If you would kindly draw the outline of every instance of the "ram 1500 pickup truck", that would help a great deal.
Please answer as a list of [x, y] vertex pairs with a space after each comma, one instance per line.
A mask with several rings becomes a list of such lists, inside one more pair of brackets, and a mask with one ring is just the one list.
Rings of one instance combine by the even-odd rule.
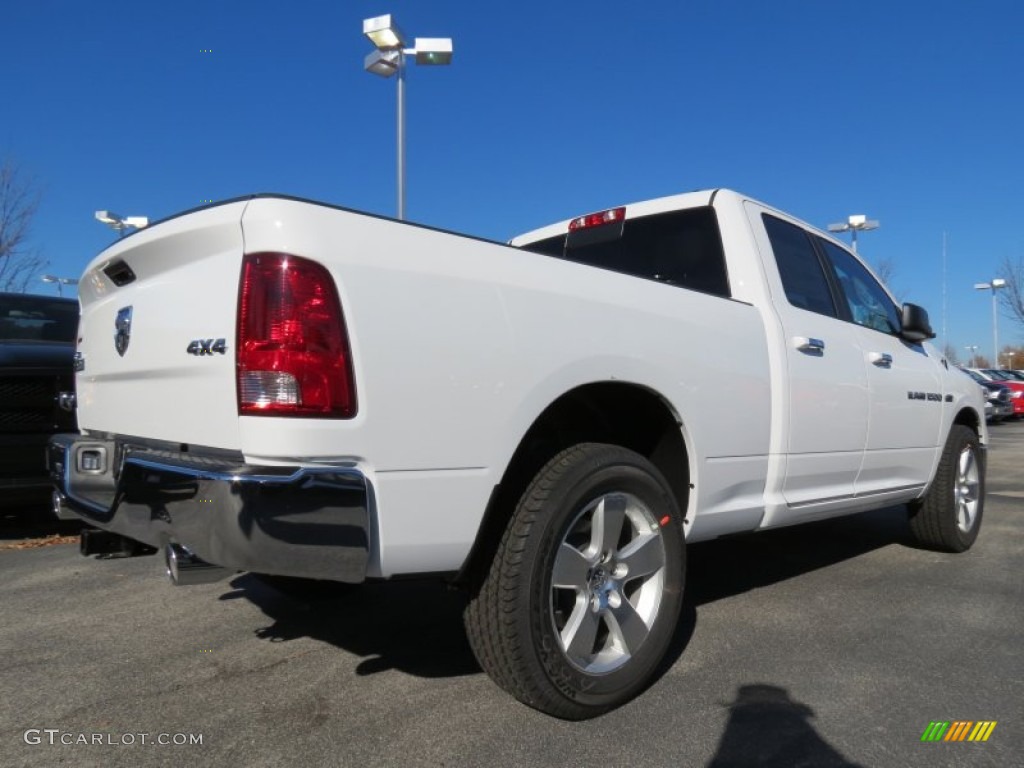
[[500, 244], [308, 201], [264, 194], [188, 212], [121, 239], [89, 263], [79, 283], [81, 310], [76, 379], [79, 433], [55, 437], [48, 452], [59, 504], [72, 508], [98, 532], [164, 550], [169, 576], [182, 584], [239, 571], [351, 583], [409, 575], [444, 575], [467, 589], [466, 630], [478, 662], [499, 685], [530, 706], [563, 718], [593, 717], [630, 699], [652, 680], [681, 616], [686, 546], [699, 541], [881, 508], [909, 516], [909, 531], [922, 546], [953, 552], [970, 548], [982, 522], [986, 433], [980, 389], [935, 350], [926, 311], [898, 303], [860, 259], [835, 239], [780, 211], [732, 191], [715, 189], [636, 203], [566, 220]]

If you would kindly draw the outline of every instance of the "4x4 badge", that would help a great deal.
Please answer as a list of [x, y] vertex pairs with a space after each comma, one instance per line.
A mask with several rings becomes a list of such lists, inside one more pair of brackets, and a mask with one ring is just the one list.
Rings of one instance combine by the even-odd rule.
[[186, 349], [186, 353], [197, 356], [211, 356], [215, 353], [226, 354], [227, 347], [225, 338], [211, 339], [197, 339], [190, 342]]
[[118, 311], [115, 323], [115, 333], [114, 337], [115, 347], [119, 355], [123, 357], [128, 347], [130, 339], [132, 314], [132, 306], [127, 306]]

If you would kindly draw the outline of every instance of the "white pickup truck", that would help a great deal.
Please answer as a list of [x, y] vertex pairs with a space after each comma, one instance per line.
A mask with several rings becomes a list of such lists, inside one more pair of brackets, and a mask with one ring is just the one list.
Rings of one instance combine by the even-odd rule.
[[923, 308], [897, 302], [857, 257], [825, 233], [736, 192], [716, 189], [632, 204], [561, 222], [500, 244], [308, 201], [264, 194], [187, 212], [120, 240], [91, 261], [80, 280], [81, 317], [76, 361], [79, 434], [54, 437], [48, 450], [58, 508], [71, 508], [98, 530], [83, 539], [84, 553], [139, 543], [164, 550], [168, 573], [181, 584], [241, 571], [353, 583], [405, 575], [441, 575], [466, 588], [466, 631], [480, 665], [504, 688], [529, 705], [565, 719], [595, 716], [627, 700], [649, 683], [676, 630], [684, 586], [685, 545], [728, 534], [767, 529], [884, 507], [909, 516], [911, 533], [924, 547], [965, 551], [977, 537], [983, 512], [986, 429], [980, 389], [927, 342], [934, 336]]

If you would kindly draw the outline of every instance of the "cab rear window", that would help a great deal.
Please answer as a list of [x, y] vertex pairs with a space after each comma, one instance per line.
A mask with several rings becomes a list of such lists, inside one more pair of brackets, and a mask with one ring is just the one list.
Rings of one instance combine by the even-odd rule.
[[723, 297], [731, 296], [718, 220], [713, 208], [707, 206], [628, 219], [623, 222], [614, 222], [557, 236], [522, 246], [526, 250], [684, 288]]

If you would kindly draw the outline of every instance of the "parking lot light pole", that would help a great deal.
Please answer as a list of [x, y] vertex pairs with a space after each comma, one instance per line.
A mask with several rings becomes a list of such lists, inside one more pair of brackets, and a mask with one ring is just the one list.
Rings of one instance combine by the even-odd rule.
[[405, 69], [407, 56], [413, 56], [417, 65], [437, 66], [450, 64], [453, 50], [451, 38], [415, 38], [413, 48], [407, 48], [406, 38], [390, 14], [363, 20], [363, 32], [376, 49], [365, 57], [364, 70], [382, 77], [397, 76], [397, 218], [404, 221], [405, 215]]
[[62, 289], [63, 285], [77, 285], [79, 281], [75, 278], [63, 277], [47, 274], [40, 277], [43, 282], [56, 284], [58, 290], [58, 294], [61, 298], [63, 294]]
[[836, 223], [828, 225], [828, 231], [836, 233], [850, 231], [852, 239], [852, 249], [855, 254], [857, 251], [857, 233], [860, 231], [866, 231], [876, 229], [880, 226], [878, 220], [868, 220], [865, 214], [849, 215], [847, 222], [840, 223]]
[[992, 314], [993, 336], [993, 366], [999, 369], [998, 335], [997, 314], [997, 298], [996, 294], [997, 290], [1006, 287], [1006, 280], [1001, 278], [995, 278], [988, 282], [975, 284], [974, 288], [978, 290], [990, 290], [992, 295]]
[[137, 230], [147, 227], [149, 223], [148, 217], [140, 216], [124, 216], [107, 210], [95, 211], [95, 219], [117, 231], [119, 236], [123, 237], [128, 229]]

